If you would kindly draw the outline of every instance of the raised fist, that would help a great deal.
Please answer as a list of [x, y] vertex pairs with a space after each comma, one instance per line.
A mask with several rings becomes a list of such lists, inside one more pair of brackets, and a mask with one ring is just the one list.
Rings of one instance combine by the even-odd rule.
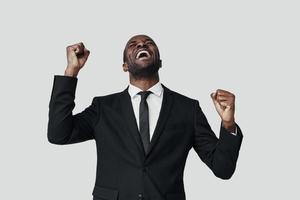
[[235, 113], [235, 95], [232, 93], [228, 91], [220, 89], [217, 89], [216, 92], [211, 93], [211, 97], [215, 106], [216, 109], [222, 120], [224, 127], [228, 129], [233, 130], [235, 126], [234, 111]]
[[76, 44], [68, 46], [66, 49], [67, 51], [67, 63], [68, 61], [67, 67], [65, 71], [65, 75], [68, 76], [76, 77], [78, 74], [81, 68], [83, 67], [87, 60], [90, 53], [90, 51], [86, 49], [83, 43], [81, 42]]

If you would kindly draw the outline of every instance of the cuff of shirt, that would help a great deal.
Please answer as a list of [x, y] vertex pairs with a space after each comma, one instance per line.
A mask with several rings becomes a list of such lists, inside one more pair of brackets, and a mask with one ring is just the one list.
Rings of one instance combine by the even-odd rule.
[[[235, 131], [234, 132], [230, 132], [226, 129], [224, 129], [228, 131], [227, 132], [235, 136], [237, 136], [237, 126], [235, 122]], [[221, 126], [223, 126], [223, 121], [222, 123], [221, 121]], [[223, 127], [223, 128], [224, 128], [225, 127]]]
[[237, 126], [235, 126], [235, 132], [231, 132], [229, 133], [235, 136], [237, 135]]

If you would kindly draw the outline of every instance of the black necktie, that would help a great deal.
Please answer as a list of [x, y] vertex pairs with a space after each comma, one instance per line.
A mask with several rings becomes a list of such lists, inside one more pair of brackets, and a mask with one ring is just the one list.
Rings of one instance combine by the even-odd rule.
[[149, 116], [148, 105], [146, 100], [149, 94], [153, 92], [150, 91], [142, 91], [137, 94], [141, 95], [141, 98], [139, 110], [139, 125], [140, 133], [144, 148], [146, 155], [147, 153], [148, 147], [150, 143], [149, 123]]

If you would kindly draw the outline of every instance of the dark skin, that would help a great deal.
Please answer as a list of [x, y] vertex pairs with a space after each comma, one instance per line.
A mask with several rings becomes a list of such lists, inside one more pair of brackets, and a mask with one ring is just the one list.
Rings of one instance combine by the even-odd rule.
[[[161, 66], [161, 62], [158, 48], [154, 41], [149, 37], [145, 35], [135, 35], [128, 41], [124, 50], [124, 55], [123, 72], [129, 72], [129, 80], [131, 84], [136, 86], [144, 91], [149, 89], [159, 81], [159, 76], [158, 71]], [[149, 52], [149, 56], [144, 59], [137, 59], [136, 57], [137, 53], [142, 50], [145, 50]], [[131, 68], [136, 68], [135, 73], [129, 69]], [[147, 68], [152, 68], [153, 70], [147, 70]]]
[[[158, 48], [154, 41], [150, 37], [146, 35], [136, 35], [129, 39], [126, 45], [124, 50], [123, 61], [123, 72], [129, 72], [129, 80], [131, 84], [139, 88], [144, 91], [148, 90], [150, 88], [158, 82], [159, 82], [159, 76], [158, 72], [161, 67], [161, 61]], [[234, 116], [235, 108], [235, 95], [226, 90], [218, 89], [214, 92], [210, 94], [213, 101], [215, 107], [222, 121], [222, 126], [226, 129], [231, 132], [235, 132], [235, 120]], [[90, 51], [85, 48], [84, 44], [81, 42], [76, 44], [68, 46], [67, 49], [67, 57], [68, 63], [67, 67], [65, 71], [65, 76], [77, 77], [79, 72], [86, 62], [90, 53]]]

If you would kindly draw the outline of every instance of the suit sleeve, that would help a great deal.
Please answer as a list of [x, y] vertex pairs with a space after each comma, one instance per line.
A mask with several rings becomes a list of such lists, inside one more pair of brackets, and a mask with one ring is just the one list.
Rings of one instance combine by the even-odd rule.
[[77, 114], [73, 115], [72, 112], [75, 105], [74, 101], [75, 97], [75, 93], [77, 82], [77, 77], [71, 77], [58, 75], [54, 75], [54, 80], [49, 106], [47, 136], [50, 143], [62, 145], [82, 142], [88, 140], [94, 139], [94, 128], [98, 120], [99, 116], [98, 112], [99, 108], [98, 103], [98, 99], [94, 97], [90, 106], [89, 106], [83, 111]]
[[219, 138], [216, 137], [209, 124], [200, 106], [197, 99], [195, 103], [194, 124], [194, 138], [193, 147], [196, 152], [200, 158], [212, 171], [216, 176], [222, 179], [229, 179], [233, 174], [235, 170], [236, 165], [243, 136], [240, 128], [236, 123], [237, 131], [237, 135], [233, 135], [228, 131], [221, 125], [220, 130], [220, 134]]

